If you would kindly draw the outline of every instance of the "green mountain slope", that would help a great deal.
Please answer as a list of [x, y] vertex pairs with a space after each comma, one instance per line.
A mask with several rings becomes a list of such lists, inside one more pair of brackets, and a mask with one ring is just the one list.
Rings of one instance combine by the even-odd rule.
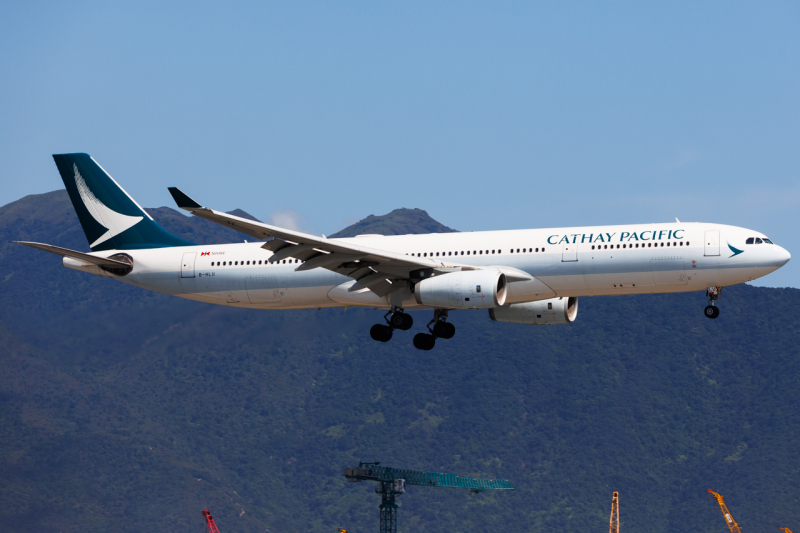
[[[212, 510], [222, 531], [376, 531], [378, 499], [371, 484], [346, 484], [339, 471], [364, 459], [392, 466], [512, 479], [516, 491], [474, 496], [452, 489], [412, 487], [400, 499], [400, 531], [547, 531], [555, 529], [605, 530], [612, 490], [621, 492], [621, 518], [625, 530], [705, 532], [709, 530], [707, 488], [721, 491], [743, 529], [773, 531], [780, 527], [800, 528], [800, 402], [798, 398], [800, 290], [739, 286], [726, 289], [720, 302], [724, 312], [715, 322], [702, 317], [702, 294], [583, 298], [578, 319], [573, 325], [536, 328], [491, 322], [485, 312], [453, 312], [457, 336], [424, 353], [413, 349], [410, 339], [428, 317], [415, 312], [416, 327], [383, 345], [369, 340], [368, 329], [382, 313], [359, 309], [291, 312], [248, 311], [201, 304], [151, 293], [61, 267], [57, 258], [8, 242], [24, 238], [86, 250], [86, 243], [68, 204], [51, 192], [0, 208], [0, 265], [0, 369], [0, 520], [10, 531], [201, 531], [203, 506]], [[725, 530], [717, 508], [711, 507], [712, 531]], [[203, 222], [176, 214], [175, 225]], [[153, 217], [169, 225], [157, 209]]]
[[364, 219], [328, 237], [333, 238], [353, 237], [364, 234], [398, 235], [432, 233], [444, 233], [457, 231], [443, 225], [430, 217], [426, 211], [419, 209], [411, 209], [404, 208], [394, 210], [386, 215], [380, 216], [371, 215]]

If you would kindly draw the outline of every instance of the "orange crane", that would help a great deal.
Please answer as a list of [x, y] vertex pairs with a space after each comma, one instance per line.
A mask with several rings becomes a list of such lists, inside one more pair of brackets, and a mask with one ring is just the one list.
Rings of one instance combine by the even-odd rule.
[[780, 528], [781, 531], [785, 533], [792, 533], [792, 531], [788, 528]]
[[740, 527], [733, 518], [724, 501], [723, 496], [715, 492], [708, 488], [708, 492], [714, 496], [718, 503], [727, 525], [731, 533], [742, 533]]
[[619, 505], [618, 498], [619, 496], [617, 491], [614, 491], [612, 498], [612, 504], [610, 520], [610, 524], [609, 533], [619, 533]]
[[220, 532], [216, 525], [210, 512], [207, 509], [202, 511], [202, 515], [203, 515], [206, 521], [207, 529], [208, 533], [220, 533]]

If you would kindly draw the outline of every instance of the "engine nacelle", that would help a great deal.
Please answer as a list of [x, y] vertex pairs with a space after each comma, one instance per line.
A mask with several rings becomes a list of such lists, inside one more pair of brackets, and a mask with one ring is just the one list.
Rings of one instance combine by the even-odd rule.
[[489, 308], [502, 306], [505, 302], [507, 283], [505, 275], [497, 270], [469, 270], [449, 273], [425, 279], [416, 284], [414, 291], [415, 298], [418, 304], [433, 307], [455, 309]]
[[538, 301], [512, 304], [488, 310], [490, 318], [495, 321], [532, 325], [549, 325], [570, 323], [575, 320], [578, 310], [578, 297], [560, 297]]

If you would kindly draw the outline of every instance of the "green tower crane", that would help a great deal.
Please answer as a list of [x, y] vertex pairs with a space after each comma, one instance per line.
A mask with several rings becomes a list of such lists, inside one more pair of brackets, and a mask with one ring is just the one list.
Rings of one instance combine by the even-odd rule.
[[405, 493], [405, 485], [414, 485], [432, 487], [448, 487], [469, 489], [473, 493], [479, 493], [485, 490], [514, 490], [509, 480], [469, 478], [460, 477], [454, 474], [409, 470], [403, 470], [380, 466], [380, 463], [360, 463], [358, 468], [345, 468], [343, 475], [350, 482], [372, 481], [379, 482], [379, 487], [374, 491], [381, 496], [380, 515], [380, 533], [397, 533], [397, 506], [395, 502], [396, 497]]

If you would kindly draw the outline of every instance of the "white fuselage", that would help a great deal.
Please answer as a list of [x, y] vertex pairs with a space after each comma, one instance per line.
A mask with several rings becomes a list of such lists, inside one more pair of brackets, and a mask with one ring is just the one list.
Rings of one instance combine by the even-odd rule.
[[[772, 244], [745, 244], [748, 238], [766, 238], [761, 233], [738, 227], [700, 223], [670, 223], [666, 224], [520, 230], [392, 236], [365, 236], [342, 240], [393, 252], [430, 258], [445, 265], [456, 263], [461, 265], [510, 267], [530, 274], [535, 280], [509, 283], [506, 304], [557, 297], [680, 292], [704, 290], [710, 286], [722, 287], [753, 280], [774, 271], [789, 260], [790, 254], [780, 246]], [[199, 301], [239, 307], [270, 309], [287, 309], [356, 306], [389, 308], [392, 303], [389, 296], [379, 297], [367, 289], [351, 292], [346, 290], [355, 280], [322, 268], [296, 272], [300, 262], [292, 257], [270, 264], [271, 252], [261, 248], [262, 242], [231, 244], [133, 250], [123, 250], [134, 259], [134, 271], [123, 277], [100, 271], [95, 267], [66, 266], [103, 274], [142, 288]], [[407, 294], [401, 305], [406, 309], [423, 309]], [[95, 255], [112, 256], [118, 250]]]

